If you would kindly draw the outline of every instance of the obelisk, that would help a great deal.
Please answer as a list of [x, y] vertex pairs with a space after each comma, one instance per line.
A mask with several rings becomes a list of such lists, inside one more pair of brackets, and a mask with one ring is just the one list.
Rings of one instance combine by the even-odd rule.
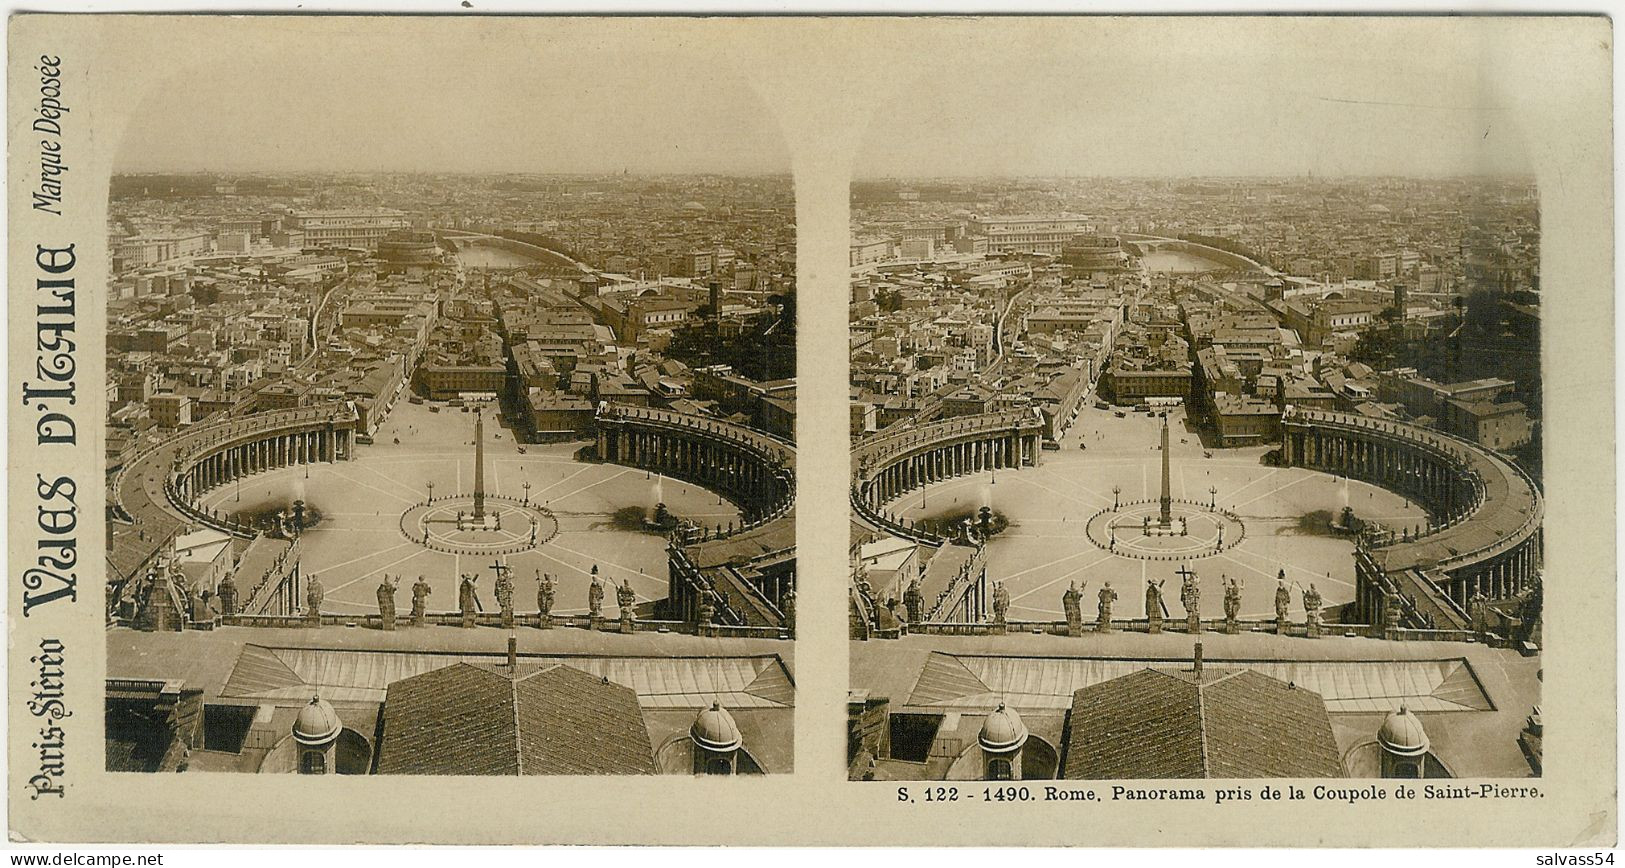
[[1162, 417], [1161, 440], [1162, 466], [1162, 481], [1160, 501], [1160, 524], [1165, 528], [1171, 526], [1170, 464], [1169, 451], [1169, 430], [1167, 416]]
[[483, 413], [480, 407], [476, 407], [474, 482], [473, 500], [474, 506], [473, 518], [477, 525], [483, 526], [484, 517], [483, 506], [484, 493], [483, 482]]

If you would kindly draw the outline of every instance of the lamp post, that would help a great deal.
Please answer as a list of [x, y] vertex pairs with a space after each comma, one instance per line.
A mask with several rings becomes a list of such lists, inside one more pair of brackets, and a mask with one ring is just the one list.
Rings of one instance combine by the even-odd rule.
[[433, 491], [435, 486], [433, 482], [429, 480], [426, 484], [428, 492], [428, 502], [432, 504], [433, 498]]
[[1210, 509], [1216, 509], [1216, 486], [1210, 486]]
[[524, 505], [528, 506], [528, 494], [532, 484], [527, 480], [521, 483], [525, 493], [524, 496]]
[[1122, 490], [1120, 485], [1114, 485], [1112, 489], [1114, 497], [1114, 510], [1119, 509], [1120, 507], [1120, 495]]

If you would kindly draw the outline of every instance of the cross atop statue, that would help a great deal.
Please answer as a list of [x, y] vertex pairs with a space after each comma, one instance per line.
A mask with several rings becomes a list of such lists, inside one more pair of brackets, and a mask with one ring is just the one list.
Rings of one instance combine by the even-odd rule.
[[466, 612], [478, 611], [483, 609], [477, 597], [476, 583], [478, 578], [477, 574], [466, 573], [461, 575], [461, 579], [459, 587], [459, 610]]
[[1181, 601], [1188, 614], [1197, 612], [1200, 596], [1197, 573], [1183, 565], [1175, 573], [1181, 577]]
[[511, 567], [500, 562], [494, 562], [492, 568], [496, 574], [493, 589], [500, 610], [512, 612], [513, 604], [513, 592], [514, 586], [511, 575]]
[[1166, 615], [1166, 606], [1162, 601], [1162, 593], [1161, 589], [1165, 580], [1152, 580], [1147, 578], [1145, 588], [1145, 608], [1147, 617], [1152, 618], [1158, 615]]

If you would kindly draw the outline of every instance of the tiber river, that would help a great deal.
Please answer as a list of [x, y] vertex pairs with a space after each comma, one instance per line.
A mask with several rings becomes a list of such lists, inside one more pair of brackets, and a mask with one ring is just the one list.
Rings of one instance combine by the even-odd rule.
[[463, 267], [472, 269], [481, 268], [506, 269], [532, 264], [536, 261], [530, 257], [497, 247], [477, 244], [465, 247], [457, 251], [456, 258]]
[[1227, 267], [1213, 261], [1187, 252], [1163, 249], [1159, 249], [1143, 257], [1142, 262], [1145, 269], [1150, 272], [1159, 273], [1192, 274], [1223, 269]]

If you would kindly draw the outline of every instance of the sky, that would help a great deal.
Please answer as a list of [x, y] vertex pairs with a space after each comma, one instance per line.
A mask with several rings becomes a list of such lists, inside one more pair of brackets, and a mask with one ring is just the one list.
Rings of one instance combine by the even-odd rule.
[[853, 163], [856, 177], [1075, 176], [1449, 175], [1529, 172], [1516, 106], [1490, 82], [1497, 62], [1468, 44], [1439, 45], [1439, 39], [1388, 31], [1369, 41], [1345, 30], [1338, 39], [1299, 35], [1278, 39], [1240, 29], [1160, 43], [1155, 36], [1128, 45], [1098, 39], [1082, 50], [1013, 50], [971, 58], [944, 57], [900, 88], [876, 114]]
[[171, 78], [151, 87], [123, 136], [115, 163], [115, 171], [358, 172], [716, 173], [755, 174], [788, 172], [791, 163], [776, 119], [743, 77], [719, 71], [713, 59], [654, 52], [607, 54], [587, 46], [503, 51], [481, 43], [413, 45], [405, 40], [365, 39], [331, 28], [311, 34], [298, 48], [273, 51], [250, 42], [214, 43], [163, 60], [178, 67]]
[[[1538, 75], [1510, 68], [1504, 51], [1415, 19], [1174, 19], [1119, 24], [1102, 18], [1022, 31], [958, 22], [947, 37], [919, 42], [853, 43], [863, 50], [799, 53], [796, 63], [772, 64], [736, 45], [670, 38], [657, 26], [632, 28], [636, 37], [613, 43], [542, 28], [492, 39], [477, 32], [396, 38], [361, 19], [291, 24], [275, 46], [262, 39], [264, 28], [238, 27], [228, 39], [198, 39], [137, 68], [142, 96], [115, 160], [117, 171], [706, 172], [749, 174], [788, 172], [792, 158], [784, 129], [804, 148], [839, 147], [857, 178], [975, 176], [1409, 175], [1520, 174], [1531, 172], [1518, 101], [1545, 96]], [[837, 95], [831, 101], [789, 99], [764, 81], [786, 76]], [[795, 114], [816, 101], [829, 115]], [[824, 127], [853, 131], [819, 140]]]

